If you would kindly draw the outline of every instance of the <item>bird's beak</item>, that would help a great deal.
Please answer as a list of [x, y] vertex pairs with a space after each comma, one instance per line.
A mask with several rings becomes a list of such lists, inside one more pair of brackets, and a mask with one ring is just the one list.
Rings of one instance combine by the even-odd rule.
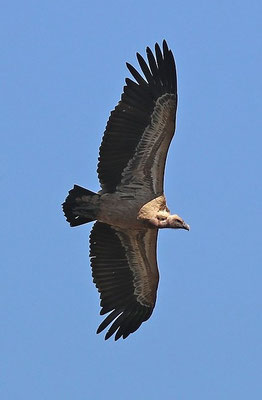
[[188, 230], [189, 232], [190, 228], [190, 227], [187, 223], [183, 222], [183, 224], [182, 228]]

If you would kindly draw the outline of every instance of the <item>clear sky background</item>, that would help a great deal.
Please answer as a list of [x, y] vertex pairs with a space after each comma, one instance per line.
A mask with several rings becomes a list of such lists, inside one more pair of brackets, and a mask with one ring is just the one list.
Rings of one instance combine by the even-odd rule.
[[[262, 307], [261, 179], [262, 117], [262, 32], [261, 25], [262, 5], [260, 1], [99, 1], [5, 1], [1, 8], [1, 96], [0, 100], [1, 164], [0, 178], [1, 186], [0, 370], [0, 398], [4, 400], [100, 400], [105, 399], [148, 400], [200, 400], [262, 399]], [[88, 253], [88, 240], [91, 224], [73, 229], [65, 221], [60, 205], [75, 182], [92, 190], [99, 190], [96, 172], [98, 149], [109, 113], [119, 100], [125, 77], [129, 76], [125, 61], [136, 65], [135, 51], [145, 54], [145, 47], [165, 38], [172, 49], [177, 61], [179, 93], [177, 131], [168, 156], [165, 189], [170, 209], [182, 216], [191, 226], [191, 231], [160, 231], [158, 247], [158, 260], [161, 277], [156, 308], [151, 318], [137, 332], [126, 339], [104, 341], [103, 334], [96, 335], [95, 331], [102, 319], [99, 315], [99, 296], [92, 282]]]

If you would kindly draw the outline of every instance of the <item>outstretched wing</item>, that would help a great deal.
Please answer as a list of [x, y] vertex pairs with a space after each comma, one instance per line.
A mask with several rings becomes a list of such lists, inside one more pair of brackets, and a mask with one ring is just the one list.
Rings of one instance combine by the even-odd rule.
[[137, 55], [138, 61], [143, 72], [145, 79], [127, 62], [127, 67], [137, 82], [135, 82], [127, 78], [121, 100], [111, 114], [106, 127], [99, 153], [98, 174], [102, 189], [106, 192], [114, 192], [119, 184], [126, 185], [142, 182], [148, 185], [155, 194], [160, 195], [163, 190], [163, 177], [167, 151], [174, 133], [177, 102], [177, 85], [175, 64], [172, 52], [168, 48], [167, 44], [163, 40], [163, 52], [161, 52], [159, 45], [155, 44], [155, 57], [149, 48], [146, 49], [148, 61], [148, 65], [139, 53]]
[[139, 230], [124, 230], [100, 222], [96, 222], [92, 230], [90, 237], [90, 253], [93, 279], [100, 294], [102, 308], [100, 314], [110, 313], [101, 324], [96, 332], [99, 333], [111, 324], [111, 325], [105, 337], [106, 340], [115, 333], [115, 341], [121, 337], [125, 338], [131, 333], [135, 332], [140, 326], [145, 321], [151, 316], [155, 303], [159, 277], [156, 259], [157, 230], [151, 229]]

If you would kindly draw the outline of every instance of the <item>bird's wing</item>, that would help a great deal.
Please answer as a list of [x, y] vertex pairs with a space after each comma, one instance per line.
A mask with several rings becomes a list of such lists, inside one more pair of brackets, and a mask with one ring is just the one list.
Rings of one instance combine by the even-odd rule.
[[163, 52], [161, 52], [159, 45], [155, 44], [155, 57], [149, 48], [146, 49], [148, 60], [147, 64], [140, 54], [136, 54], [145, 79], [130, 64], [126, 65], [137, 82], [126, 78], [126, 85], [120, 101], [110, 115], [100, 148], [98, 168], [98, 174], [102, 189], [106, 192], [115, 192], [117, 185], [144, 184], [148, 184], [156, 195], [161, 194], [163, 190], [163, 177], [167, 152], [174, 133], [177, 102], [177, 84], [175, 63], [172, 52], [168, 49], [167, 44], [163, 40]]
[[101, 305], [102, 308], [100, 314], [110, 313], [101, 324], [96, 332], [99, 333], [111, 324], [111, 325], [105, 337], [106, 340], [115, 333], [115, 341], [121, 337], [125, 338], [131, 333], [135, 332], [140, 326], [145, 321], [151, 316], [155, 303], [159, 278], [156, 257], [157, 230], [152, 229], [136, 230], [124, 230], [100, 222], [96, 222], [92, 230], [90, 237], [90, 252], [93, 280], [100, 293]]

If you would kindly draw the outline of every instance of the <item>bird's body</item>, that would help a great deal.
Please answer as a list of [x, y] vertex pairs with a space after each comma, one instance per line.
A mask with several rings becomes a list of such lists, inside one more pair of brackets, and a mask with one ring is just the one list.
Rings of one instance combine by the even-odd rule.
[[[141, 192], [141, 195], [137, 194], [137, 197], [133, 196], [128, 198], [124, 196], [124, 197], [118, 192], [113, 193], [106, 193], [101, 196], [100, 206], [98, 216], [99, 221], [115, 226], [122, 228], [128, 227], [131, 229], [144, 229], [142, 222], [137, 218], [140, 208], [144, 205], [143, 201], [145, 198]], [[118, 206], [121, 204], [121, 207]]]
[[[157, 198], [150, 193], [146, 193], [142, 191], [137, 191], [132, 196], [129, 192], [128, 195], [123, 192], [105, 193], [95, 198], [95, 207], [97, 211], [97, 219], [98, 221], [123, 228], [129, 227], [131, 229], [143, 229], [148, 226], [147, 221], [153, 218], [164, 211], [168, 213], [166, 203], [165, 196], [163, 195], [157, 197]], [[90, 203], [88, 199], [86, 200]]]
[[146, 80], [128, 63], [127, 66], [138, 83], [127, 79], [120, 102], [110, 116], [100, 149], [98, 172], [101, 188], [99, 192], [95, 193], [75, 185], [63, 205], [65, 215], [71, 227], [97, 220], [90, 235], [90, 255], [94, 281], [100, 293], [102, 314], [110, 313], [98, 329], [98, 333], [112, 323], [106, 335], [106, 339], [116, 332], [115, 339], [121, 337], [125, 338], [149, 318], [154, 308], [159, 277], [156, 258], [156, 243], [159, 228], [178, 228], [189, 229], [189, 227], [179, 216], [170, 214], [163, 191], [164, 171], [167, 152], [174, 133], [177, 102], [177, 90], [175, 64], [172, 53], [164, 40], [162, 53], [158, 45], [155, 46], [156, 56], [147, 47], [148, 65], [138, 53], [137, 57]]

